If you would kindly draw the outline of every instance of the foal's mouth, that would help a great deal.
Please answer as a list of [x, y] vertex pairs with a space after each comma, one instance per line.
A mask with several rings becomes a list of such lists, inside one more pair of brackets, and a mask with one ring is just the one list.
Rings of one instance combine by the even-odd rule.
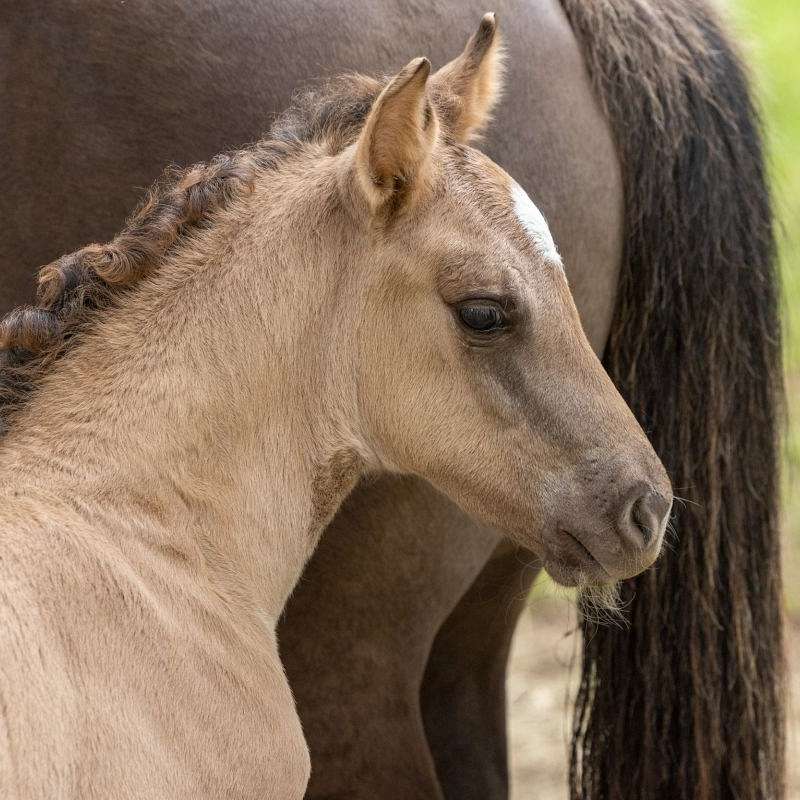
[[557, 546], [550, 548], [550, 557], [545, 560], [545, 568], [557, 582], [567, 586], [597, 583], [605, 584], [613, 582], [614, 578], [578, 537], [570, 531], [562, 528], [557, 531], [559, 538]]

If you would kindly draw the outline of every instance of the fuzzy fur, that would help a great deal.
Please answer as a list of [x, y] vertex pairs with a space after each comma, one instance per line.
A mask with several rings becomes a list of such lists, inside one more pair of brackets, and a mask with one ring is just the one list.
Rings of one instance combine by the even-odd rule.
[[[581, 327], [564, 275], [541, 256], [514, 213], [511, 177], [478, 152], [443, 134], [424, 112], [427, 71], [413, 61], [362, 115], [311, 114], [306, 138], [290, 134], [295, 115], [267, 141], [165, 179], [110, 245], [91, 245], [42, 271], [38, 307], [8, 317], [3, 329], [4, 365], [0, 369], [11, 414], [0, 451], [0, 474], [4, 474], [2, 596], [3, 785], [10, 796], [124, 797], [128, 794], [300, 798], [309, 778], [309, 755], [277, 651], [275, 627], [284, 604], [329, 519], [365, 472], [398, 472], [423, 476], [460, 505], [538, 554], [564, 582], [626, 578], [646, 568], [658, 554], [672, 489], [643, 432], [600, 366]], [[506, 324], [499, 332], [479, 334], [458, 323], [460, 307], [487, 295], [506, 312]], [[361, 177], [377, 157], [387, 175], [404, 175], [390, 203], [376, 205]], [[341, 85], [358, 90], [337, 108], [361, 111], [371, 81], [353, 77]], [[652, 508], [650, 535], [636, 503]]]

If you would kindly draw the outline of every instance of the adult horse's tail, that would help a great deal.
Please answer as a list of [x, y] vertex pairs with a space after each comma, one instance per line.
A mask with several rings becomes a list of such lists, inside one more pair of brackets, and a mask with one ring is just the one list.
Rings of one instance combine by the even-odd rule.
[[606, 366], [643, 424], [670, 473], [676, 494], [685, 498], [676, 510], [677, 539], [654, 569], [622, 588], [630, 604], [630, 629], [585, 627], [582, 676], [575, 715], [571, 783], [572, 797], [599, 800], [775, 800], [783, 795], [782, 631], [776, 471], [777, 421], [781, 393], [779, 328], [772, 219], [757, 118], [741, 63], [712, 13], [704, 5], [677, 0], [562, 0], [616, 138], [623, 168], [626, 205], [626, 247], [615, 320], [606, 356]]

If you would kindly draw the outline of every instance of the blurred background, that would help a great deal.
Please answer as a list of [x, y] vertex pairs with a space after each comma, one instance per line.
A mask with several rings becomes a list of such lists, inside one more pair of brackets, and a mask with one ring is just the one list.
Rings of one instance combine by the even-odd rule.
[[[752, 71], [756, 95], [762, 109], [778, 227], [779, 257], [783, 288], [784, 350], [787, 403], [787, 423], [783, 454], [783, 486], [782, 509], [787, 655], [790, 672], [788, 751], [788, 800], [800, 800], [800, 570], [800, 4], [795, 0], [727, 0], [725, 9]], [[570, 724], [568, 709], [577, 676], [577, 649], [579, 641], [573, 604], [568, 597], [559, 597], [548, 581], [540, 580], [517, 630], [508, 684], [512, 778], [512, 800], [562, 800], [566, 795], [566, 771]]]

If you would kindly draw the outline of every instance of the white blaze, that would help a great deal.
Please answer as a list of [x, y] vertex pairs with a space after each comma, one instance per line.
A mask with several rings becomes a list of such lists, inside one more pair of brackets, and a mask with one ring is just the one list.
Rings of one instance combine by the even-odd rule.
[[511, 191], [515, 212], [523, 227], [534, 242], [542, 255], [561, 266], [561, 260], [548, 225], [544, 217], [525, 191], [519, 184], [513, 181]]

